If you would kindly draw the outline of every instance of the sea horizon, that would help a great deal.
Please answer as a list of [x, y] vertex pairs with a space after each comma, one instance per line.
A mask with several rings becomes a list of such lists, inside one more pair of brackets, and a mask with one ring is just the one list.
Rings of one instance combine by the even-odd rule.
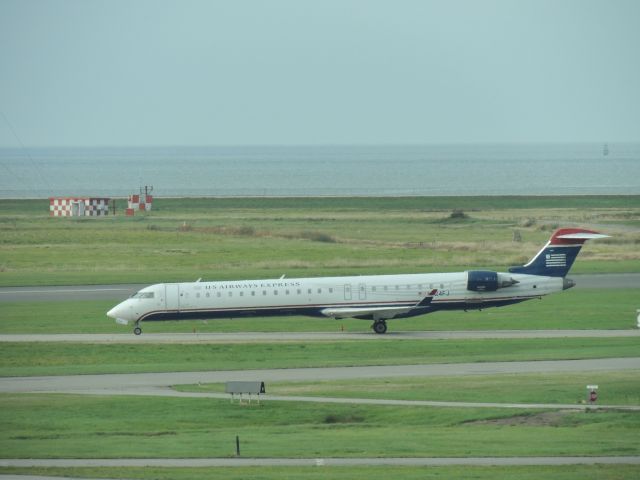
[[53, 196], [88, 196], [118, 198], [138, 193], [144, 185], [154, 186], [153, 195], [159, 197], [281, 197], [462, 196], [631, 195], [640, 194], [640, 142], [526, 143], [494, 142], [490, 143], [353, 145], [145, 146], [67, 147], [0, 147], [0, 198], [45, 198]]

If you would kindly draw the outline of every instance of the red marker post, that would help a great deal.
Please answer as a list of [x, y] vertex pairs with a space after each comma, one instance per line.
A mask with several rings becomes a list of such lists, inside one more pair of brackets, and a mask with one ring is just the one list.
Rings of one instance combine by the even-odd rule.
[[598, 385], [587, 385], [587, 400], [589, 404], [595, 404], [597, 400], [598, 396]]

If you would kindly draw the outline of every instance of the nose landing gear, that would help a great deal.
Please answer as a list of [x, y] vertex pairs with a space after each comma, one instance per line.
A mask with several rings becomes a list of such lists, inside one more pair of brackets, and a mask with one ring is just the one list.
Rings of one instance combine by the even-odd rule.
[[141, 335], [142, 331], [142, 330], [139, 326], [137, 322], [136, 325], [133, 332], [134, 332], [135, 335]]

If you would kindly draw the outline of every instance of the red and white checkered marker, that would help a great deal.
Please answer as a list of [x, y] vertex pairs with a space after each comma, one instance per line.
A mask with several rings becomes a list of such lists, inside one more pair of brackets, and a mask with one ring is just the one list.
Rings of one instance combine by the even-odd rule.
[[79, 197], [50, 197], [50, 216], [57, 217], [80, 216], [104, 216], [109, 214], [109, 198]]

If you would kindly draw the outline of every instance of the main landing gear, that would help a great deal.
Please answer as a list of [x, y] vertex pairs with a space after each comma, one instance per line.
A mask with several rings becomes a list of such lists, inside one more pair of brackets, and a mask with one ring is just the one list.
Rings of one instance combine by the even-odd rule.
[[376, 334], [382, 334], [386, 333], [387, 329], [387, 326], [385, 320], [378, 320], [373, 323], [372, 328]]

